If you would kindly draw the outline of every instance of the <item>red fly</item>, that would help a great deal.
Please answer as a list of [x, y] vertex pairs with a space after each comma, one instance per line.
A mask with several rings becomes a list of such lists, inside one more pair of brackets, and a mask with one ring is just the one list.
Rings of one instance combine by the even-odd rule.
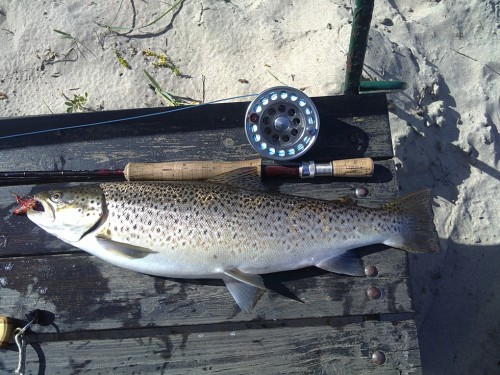
[[29, 196], [24, 196], [22, 199], [21, 197], [17, 195], [12, 193], [12, 194], [16, 199], [17, 202], [20, 206], [13, 209], [12, 214], [15, 215], [23, 215], [27, 213], [28, 209], [32, 209], [36, 207], [37, 206], [37, 202], [34, 198]]

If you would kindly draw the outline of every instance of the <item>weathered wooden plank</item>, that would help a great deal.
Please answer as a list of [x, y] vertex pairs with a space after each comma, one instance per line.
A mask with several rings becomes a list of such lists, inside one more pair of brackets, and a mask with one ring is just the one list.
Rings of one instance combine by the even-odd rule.
[[[228, 113], [224, 112], [226, 107], [210, 106], [172, 113], [165, 123], [155, 118], [145, 119], [141, 122], [133, 121], [94, 128], [75, 129], [20, 138], [0, 140], [0, 170], [37, 170], [122, 168], [129, 162], [154, 162], [170, 160], [234, 160], [257, 157], [257, 155], [247, 142], [243, 127], [245, 108], [239, 103], [230, 103]], [[304, 158], [323, 160], [369, 156], [379, 159], [386, 159], [392, 157], [388, 119], [384, 96], [371, 96], [362, 100], [353, 98], [339, 97], [318, 98], [323, 110], [321, 134], [318, 141]], [[102, 112], [98, 114], [83, 114], [44, 116], [0, 120], [0, 135], [8, 135], [22, 130], [44, 129], [62, 125], [63, 120], [70, 125], [92, 119], [108, 118], [111, 114]], [[362, 106], [361, 115], [342, 118], [336, 116], [355, 112], [342, 111], [339, 102], [350, 107]]]
[[[374, 247], [361, 250], [365, 264], [377, 266], [378, 275], [374, 277], [351, 277], [326, 273], [313, 268], [264, 276], [266, 285], [273, 290], [257, 295], [252, 313], [242, 314], [221, 282], [204, 280], [182, 281], [150, 277], [115, 267], [69, 246], [36, 227], [24, 217], [12, 217], [9, 210], [14, 206], [9, 186], [0, 189], [0, 214], [4, 220], [0, 228], [0, 314], [21, 318], [34, 309], [43, 309], [45, 317], [54, 317], [53, 325], [35, 328], [41, 333], [36, 339], [42, 343], [37, 348], [42, 362], [38, 364], [34, 351], [29, 352], [28, 373], [38, 373], [41, 367], [47, 373], [194, 373], [209, 372], [232, 373], [365, 373], [369, 374], [404, 373], [420, 373], [418, 347], [414, 322], [370, 322], [330, 327], [327, 322], [370, 314], [403, 313], [412, 312], [406, 255], [392, 248], [374, 254]], [[248, 103], [229, 103], [195, 108], [162, 116], [92, 128], [69, 130], [0, 142], [0, 170], [31, 170], [121, 168], [129, 161], [153, 162], [173, 160], [233, 160], [256, 157], [246, 139], [243, 129], [243, 119]], [[369, 195], [360, 199], [361, 205], [376, 206], [397, 197], [397, 191], [385, 95], [363, 95], [314, 98], [321, 117], [321, 135], [305, 159], [328, 160], [351, 157], [370, 156], [378, 160], [375, 176], [368, 180], [296, 181], [274, 181], [273, 186], [280, 192], [324, 199], [353, 196], [356, 188], [362, 186], [368, 189]], [[86, 123], [161, 111], [166, 108], [147, 109], [10, 119], [0, 119], [0, 135]], [[16, 367], [17, 353], [0, 353], [0, 369], [7, 371]], [[388, 359], [384, 366], [374, 366], [370, 355], [375, 349], [384, 350]], [[383, 297], [370, 301], [366, 291], [371, 287], [379, 288]], [[47, 187], [18, 186], [15, 191], [21, 194], [42, 190]], [[78, 337], [78, 332], [84, 332], [89, 341], [68, 341], [68, 337]], [[161, 334], [153, 333], [148, 327], [159, 327]], [[288, 298], [292, 294], [305, 303]], [[105, 335], [111, 332], [114, 336], [107, 340]]]
[[[0, 149], [5, 157], [0, 160], [0, 170], [8, 170], [17, 163], [21, 167], [40, 167], [51, 170], [54, 166], [72, 169], [88, 169], [87, 159], [106, 167], [123, 167], [127, 162], [136, 161], [189, 160], [205, 159], [208, 155], [214, 159], [233, 159], [256, 156], [245, 138], [243, 124], [248, 102], [207, 105], [175, 112], [175, 108], [158, 108], [13, 118], [0, 119], [0, 136], [47, 129], [72, 126], [167, 111], [174, 111], [164, 115], [119, 122], [108, 125], [68, 130], [0, 141]], [[308, 158], [322, 158], [327, 155], [332, 159], [367, 156], [379, 159], [393, 157], [385, 95], [381, 94], [372, 95], [319, 97], [313, 99], [318, 109], [321, 121], [320, 137], [315, 145], [307, 154]], [[52, 151], [39, 161], [37, 156], [44, 155], [43, 149]]]
[[[379, 271], [377, 277], [353, 277], [329, 273], [312, 268], [291, 272], [283, 272], [264, 276], [267, 287], [274, 291], [262, 292], [256, 297], [254, 310], [249, 314], [240, 311], [222, 282], [217, 280], [173, 280], [153, 277], [122, 269], [85, 254], [47, 256], [43, 257], [10, 258], [0, 259], [0, 314], [20, 318], [34, 309], [43, 309], [55, 315], [57, 328], [63, 332], [86, 330], [145, 327], [149, 325], [160, 326], [238, 321], [285, 319], [407, 312], [412, 311], [405, 254], [399, 250], [389, 249], [376, 253], [366, 254], [363, 258], [366, 265], [375, 265]], [[371, 286], [381, 289], [382, 295], [379, 300], [369, 300], [367, 292]], [[53, 332], [53, 327], [46, 327], [46, 331]], [[293, 295], [304, 303], [293, 300]]]
[[[375, 207], [387, 202], [396, 198], [398, 193], [398, 187], [396, 181], [393, 177], [395, 173], [393, 160], [376, 161], [375, 175], [368, 179], [346, 179], [294, 180], [268, 181], [272, 186], [272, 190], [278, 191], [282, 193], [329, 200], [347, 196], [358, 200], [359, 204], [370, 207]], [[58, 185], [49, 185], [14, 187], [0, 187], [0, 216], [4, 219], [0, 229], [0, 256], [16, 256], [74, 252], [78, 250], [50, 235], [33, 224], [26, 217], [12, 216], [11, 211], [17, 205], [11, 191], [21, 194], [33, 194], [39, 191], [49, 189]], [[359, 187], [367, 188], [368, 195], [357, 198], [354, 190]]]
[[[387, 374], [421, 374], [420, 361], [414, 321], [384, 322], [369, 322], [339, 326], [320, 325], [259, 329], [230, 329], [219, 331], [207, 331], [202, 327], [191, 327], [178, 334], [161, 334], [155, 337], [143, 338], [62, 341], [58, 342], [43, 342], [43, 335], [36, 338], [42, 342], [27, 350], [27, 374], [37, 374], [42, 367], [47, 374], [200, 374], [204, 373], [233, 374], [368, 374], [378, 375]], [[17, 352], [2, 352], [0, 356], [0, 369], [6, 372], [17, 367]], [[383, 351], [386, 361], [381, 365], [374, 364], [372, 358], [374, 351]]]

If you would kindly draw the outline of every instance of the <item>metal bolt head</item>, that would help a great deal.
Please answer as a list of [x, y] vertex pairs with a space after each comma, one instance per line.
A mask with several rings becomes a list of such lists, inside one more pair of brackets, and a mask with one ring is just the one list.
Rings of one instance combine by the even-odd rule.
[[367, 291], [367, 295], [370, 300], [377, 300], [381, 298], [382, 294], [382, 292], [380, 288], [373, 286], [371, 286]]
[[290, 126], [290, 120], [286, 117], [284, 116], [280, 116], [275, 119], [274, 124], [275, 129], [280, 132], [287, 130]]
[[378, 270], [375, 266], [371, 265], [365, 267], [365, 275], [369, 277], [376, 277], [378, 274]]
[[372, 355], [372, 359], [374, 364], [379, 365], [383, 365], [386, 361], [386, 357], [384, 352], [377, 350]]
[[369, 192], [367, 188], [363, 186], [362, 186], [355, 188], [355, 193], [358, 198], [366, 197], [367, 196]]

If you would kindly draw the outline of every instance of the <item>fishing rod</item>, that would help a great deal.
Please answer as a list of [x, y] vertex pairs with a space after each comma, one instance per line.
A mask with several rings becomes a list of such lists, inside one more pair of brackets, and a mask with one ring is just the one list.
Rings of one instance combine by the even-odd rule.
[[363, 158], [336, 160], [322, 163], [311, 161], [277, 164], [265, 164], [261, 158], [241, 161], [184, 161], [153, 163], [128, 163], [124, 169], [73, 170], [37, 171], [8, 171], [0, 172], [0, 185], [12, 185], [61, 182], [102, 181], [155, 181], [204, 180], [242, 168], [255, 167], [260, 178], [301, 178], [334, 177], [367, 178], [373, 175], [374, 167], [373, 159]]
[[374, 170], [373, 161], [369, 158], [346, 159], [324, 162], [308, 161], [302, 162], [290, 161], [303, 156], [313, 145], [318, 137], [320, 125], [319, 113], [313, 101], [302, 91], [286, 86], [279, 86], [265, 90], [259, 94], [252, 94], [218, 100], [196, 106], [177, 108], [160, 112], [59, 128], [54, 128], [3, 136], [0, 136], [0, 140], [55, 131], [103, 125], [192, 109], [205, 105], [226, 101], [232, 99], [254, 96], [254, 100], [249, 104], [244, 120], [244, 129], [247, 139], [256, 152], [264, 158], [232, 162], [210, 161], [186, 161], [155, 163], [129, 163], [122, 169], [76, 170], [30, 171], [8, 171], [0, 172], [0, 185], [10, 185], [44, 183], [51, 182], [115, 181], [204, 180], [241, 168], [256, 167], [260, 178], [314, 178], [323, 176], [361, 178], [372, 177]]

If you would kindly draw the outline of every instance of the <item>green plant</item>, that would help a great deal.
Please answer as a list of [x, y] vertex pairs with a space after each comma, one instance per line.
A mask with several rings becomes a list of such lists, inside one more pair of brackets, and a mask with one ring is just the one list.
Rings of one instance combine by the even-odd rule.
[[165, 104], [167, 106], [175, 106], [194, 105], [199, 104], [199, 101], [196, 101], [188, 99], [178, 97], [161, 88], [157, 81], [145, 70], [144, 71], [145, 74], [154, 88], [156, 93], [159, 97]]
[[140, 30], [153, 25], [156, 23], [184, 2], [186, 0], [179, 0], [171, 6], [164, 12], [159, 16], [152, 21], [142, 26], [134, 28], [128, 27], [120, 27], [112, 25], [116, 19], [120, 10], [122, 6], [123, 0], [122, 0], [119, 7], [117, 12], [113, 20], [110, 25], [97, 23], [98, 26], [105, 28], [109, 31], [112, 31], [117, 33], [122, 32], [130, 32], [135, 30], [140, 31]]
[[175, 76], [177, 76], [181, 75], [180, 70], [167, 55], [154, 52], [150, 50], [143, 50], [142, 52], [143, 56], [157, 58], [155, 59], [157, 60], [152, 62], [152, 66], [156, 68], [161, 67], [170, 69]]
[[88, 99], [88, 93], [86, 92], [85, 91], [84, 95], [74, 94], [73, 99], [69, 99], [64, 93], [63, 96], [66, 100], [65, 104], [67, 107], [66, 111], [67, 113], [71, 113], [90, 109], [84, 105], [88, 104], [87, 103]]
[[[288, 85], [282, 81], [274, 74], [268, 69], [267, 68], [267, 72], [277, 81], [281, 84], [285, 86], [290, 86]], [[264, 66], [268, 67], [267, 64]]]
[[84, 58], [86, 58], [85, 55], [80, 48], [80, 46], [82, 47], [89, 52], [95, 57], [96, 57], [94, 53], [87, 47], [86, 48], [85, 44], [78, 39], [72, 35], [70, 34], [57, 29], [53, 29], [53, 31], [63, 36], [63, 38], [70, 40], [72, 43], [70, 47], [70, 51], [65, 55], [65, 57], [75, 48], [77, 49]]
[[121, 54], [118, 50], [114, 50], [115, 56], [117, 57], [119, 64], [128, 69], [132, 69], [131, 68], [129, 64]]

